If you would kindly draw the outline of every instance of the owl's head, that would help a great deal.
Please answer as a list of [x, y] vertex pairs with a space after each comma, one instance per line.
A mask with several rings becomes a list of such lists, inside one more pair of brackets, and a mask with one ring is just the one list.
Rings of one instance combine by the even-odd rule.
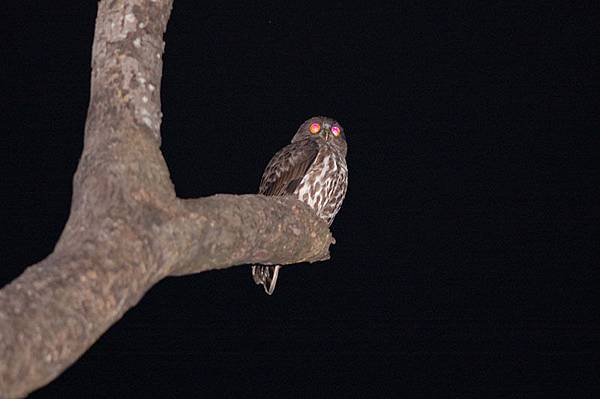
[[347, 145], [344, 130], [340, 124], [334, 119], [322, 116], [315, 116], [305, 121], [299, 128], [297, 132], [292, 139], [292, 143], [303, 140], [322, 140], [326, 142], [330, 145], [339, 149], [345, 157], [347, 150]]

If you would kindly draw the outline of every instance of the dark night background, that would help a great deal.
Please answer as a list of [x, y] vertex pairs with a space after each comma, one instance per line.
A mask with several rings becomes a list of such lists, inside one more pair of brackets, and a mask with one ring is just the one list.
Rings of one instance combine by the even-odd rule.
[[[332, 228], [337, 241], [330, 262], [290, 266], [283, 270], [273, 298], [252, 283], [248, 266], [161, 281], [62, 376], [30, 397], [176, 397], [250, 394], [259, 397], [295, 392], [367, 394], [377, 397], [413, 392], [455, 395], [496, 392], [514, 394], [592, 392], [600, 387], [598, 269], [598, 194], [598, 76], [592, 73], [598, 62], [597, 12], [592, 9], [528, 5], [491, 1], [478, 6], [392, 2], [382, 7], [371, 2], [360, 8], [339, 1], [318, 6], [254, 2], [252, 6], [210, 5], [176, 0], [167, 33], [163, 83], [163, 151], [179, 196], [195, 197], [221, 193], [255, 193], [263, 168], [275, 151], [288, 143], [300, 123], [312, 115], [326, 114], [339, 120], [348, 135], [349, 194]], [[0, 67], [1, 187], [1, 287], [51, 252], [69, 214], [72, 177], [80, 156], [89, 95], [90, 59], [97, 2], [14, 2], [3, 5]]]

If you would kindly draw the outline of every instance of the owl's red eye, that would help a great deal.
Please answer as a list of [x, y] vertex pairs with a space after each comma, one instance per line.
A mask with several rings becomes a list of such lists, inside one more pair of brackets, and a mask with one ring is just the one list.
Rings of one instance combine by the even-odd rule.
[[314, 134], [318, 133], [321, 129], [321, 125], [318, 123], [312, 123], [309, 128], [310, 132], [313, 134]]
[[338, 137], [340, 135], [341, 131], [339, 127], [338, 126], [334, 126], [331, 128], [331, 132], [335, 135], [334, 136]]

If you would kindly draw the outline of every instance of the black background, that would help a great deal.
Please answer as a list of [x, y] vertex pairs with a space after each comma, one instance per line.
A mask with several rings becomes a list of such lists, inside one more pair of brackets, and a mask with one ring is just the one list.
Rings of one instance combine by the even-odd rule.
[[[310, 391], [321, 394], [352, 393], [377, 397], [412, 392], [463, 395], [470, 393], [591, 393], [600, 386], [598, 269], [598, 194], [598, 75], [593, 75], [598, 59], [597, 13], [593, 9], [527, 5], [504, 2], [482, 2], [480, 6], [403, 2], [358, 7], [342, 2], [301, 6], [275, 3], [208, 5], [177, 0], [168, 26], [162, 90], [163, 113], [162, 148], [179, 197], [255, 192], [263, 169], [274, 152], [288, 143], [300, 123], [312, 115], [331, 115], [344, 126], [348, 138], [349, 192], [332, 228], [337, 241], [330, 262], [291, 266], [282, 271], [275, 296], [269, 297], [251, 281], [248, 266], [164, 280], [157, 285], [64, 374], [30, 397], [125, 397], [135, 395], [168, 397], [240, 395], [267, 396]], [[69, 214], [72, 177], [80, 156], [89, 92], [90, 62], [96, 2], [13, 2], [2, 6], [1, 107], [1, 286], [50, 253]]]

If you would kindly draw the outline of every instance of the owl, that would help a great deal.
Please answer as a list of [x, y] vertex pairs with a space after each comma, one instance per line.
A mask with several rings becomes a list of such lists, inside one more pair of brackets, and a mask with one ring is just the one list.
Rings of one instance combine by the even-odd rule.
[[[259, 194], [274, 196], [294, 196], [311, 207], [317, 214], [321, 218], [331, 225], [342, 204], [347, 190], [348, 176], [346, 160], [347, 146], [344, 130], [339, 123], [329, 117], [317, 116], [309, 119], [301, 125], [289, 144], [276, 153], [270, 161], [263, 173], [259, 189]], [[271, 295], [274, 291], [281, 266], [273, 266], [253, 265], [252, 270], [252, 275], [256, 284], [262, 284], [267, 294]]]

